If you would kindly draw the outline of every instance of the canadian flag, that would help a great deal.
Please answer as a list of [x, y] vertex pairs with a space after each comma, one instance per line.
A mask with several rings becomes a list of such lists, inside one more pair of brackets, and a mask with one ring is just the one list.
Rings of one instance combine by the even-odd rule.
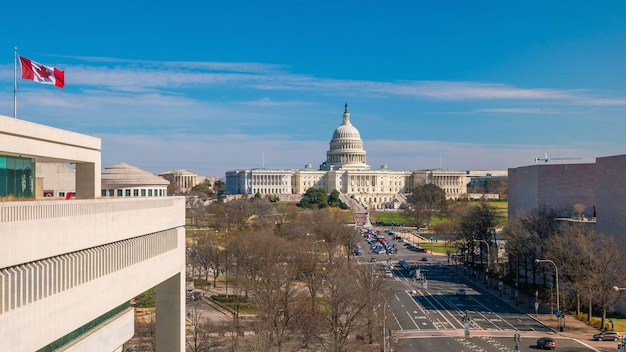
[[54, 85], [60, 88], [64, 88], [64, 73], [65, 72], [53, 67], [48, 67], [26, 58], [19, 56], [22, 76], [20, 77], [23, 79], [32, 80], [44, 84], [49, 84]]

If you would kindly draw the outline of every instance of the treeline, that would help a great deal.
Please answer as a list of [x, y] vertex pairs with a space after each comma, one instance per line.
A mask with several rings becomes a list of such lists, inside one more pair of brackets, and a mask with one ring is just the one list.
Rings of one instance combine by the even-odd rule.
[[[543, 277], [543, 282], [555, 283], [557, 270], [559, 277], [561, 307], [579, 313], [586, 308], [589, 320], [592, 316], [595, 308], [601, 312], [601, 327], [606, 326], [607, 312], [612, 311], [615, 305], [624, 299], [613, 287], [622, 287], [626, 282], [626, 260], [624, 248], [613, 236], [596, 232], [590, 223], [573, 219], [566, 221], [560, 220], [557, 210], [543, 206], [528, 212], [521, 213], [512, 218], [501, 235], [507, 240], [506, 245], [510, 266], [517, 280], [535, 286], [537, 277]], [[552, 261], [555, 265], [545, 262], [547, 260]], [[523, 274], [518, 275], [517, 269]]]
[[232, 326], [234, 338], [230, 341], [232, 350], [251, 351], [255, 350], [276, 351], [306, 349], [321, 351], [367, 351], [371, 347], [380, 346], [381, 330], [384, 323], [383, 311], [387, 296], [384, 291], [384, 277], [372, 265], [359, 265], [351, 258], [352, 250], [361, 237], [356, 230], [345, 225], [344, 213], [317, 209], [305, 211], [293, 205], [271, 203], [267, 200], [252, 198], [210, 205], [207, 210], [207, 220], [211, 228], [204, 233], [196, 234], [196, 242], [188, 249], [188, 264], [195, 276], [203, 277], [217, 286], [219, 277], [226, 277], [229, 296], [251, 303], [255, 308], [255, 317], [245, 328], [254, 331], [254, 335], [241, 339], [241, 328], [236, 307]]

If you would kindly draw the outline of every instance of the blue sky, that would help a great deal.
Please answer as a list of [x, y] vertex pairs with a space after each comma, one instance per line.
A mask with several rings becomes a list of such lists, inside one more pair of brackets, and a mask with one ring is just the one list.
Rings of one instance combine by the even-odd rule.
[[186, 168], [204, 176], [223, 177], [226, 170], [257, 167], [296, 168], [323, 163], [334, 129], [341, 123], [344, 105], [348, 101], [352, 123], [360, 130], [369, 163], [374, 169], [383, 164], [400, 171], [441, 167], [454, 170], [501, 169], [534, 164], [534, 158], [547, 153], [552, 157], [581, 157], [581, 162], [594, 162], [596, 157], [626, 154], [626, 2], [552, 1], [323, 1], [309, 2], [285, 1], [108, 1], [102, 4], [80, 1], [43, 2], [34, 0], [28, 6], [41, 12], [25, 12], [22, 3], [3, 4], [2, 30], [0, 64], [0, 115], [13, 116], [13, 47], [26, 58], [65, 70], [65, 89], [18, 79], [17, 114], [20, 119], [102, 137], [102, 167], [124, 162], [154, 173]]

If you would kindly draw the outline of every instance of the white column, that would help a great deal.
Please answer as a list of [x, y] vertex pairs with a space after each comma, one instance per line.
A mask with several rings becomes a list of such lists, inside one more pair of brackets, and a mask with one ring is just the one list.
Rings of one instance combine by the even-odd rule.
[[156, 330], [155, 335], [157, 352], [181, 352], [185, 351], [185, 323], [184, 319], [185, 309], [185, 303], [183, 291], [185, 287], [184, 282], [184, 275], [179, 273], [169, 279], [161, 283], [155, 287], [156, 299]]

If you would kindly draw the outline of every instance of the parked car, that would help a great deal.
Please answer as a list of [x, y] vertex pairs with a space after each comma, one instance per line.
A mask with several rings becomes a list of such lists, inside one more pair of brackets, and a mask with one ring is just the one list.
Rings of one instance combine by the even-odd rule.
[[544, 349], [556, 349], [556, 342], [554, 339], [547, 337], [543, 337], [538, 339], [536, 344], [537, 348]]
[[385, 277], [387, 277], [392, 278], [393, 276], [393, 274], [391, 270], [386, 270], [385, 273]]
[[599, 333], [593, 335], [593, 340], [600, 341], [617, 341], [621, 339], [621, 336], [619, 332], [611, 331], [607, 331]]
[[466, 292], [465, 288], [458, 288], [456, 292], [456, 295], [459, 296], [466, 296]]
[[428, 258], [427, 257], [423, 257], [419, 260], [422, 261], [428, 261]]

